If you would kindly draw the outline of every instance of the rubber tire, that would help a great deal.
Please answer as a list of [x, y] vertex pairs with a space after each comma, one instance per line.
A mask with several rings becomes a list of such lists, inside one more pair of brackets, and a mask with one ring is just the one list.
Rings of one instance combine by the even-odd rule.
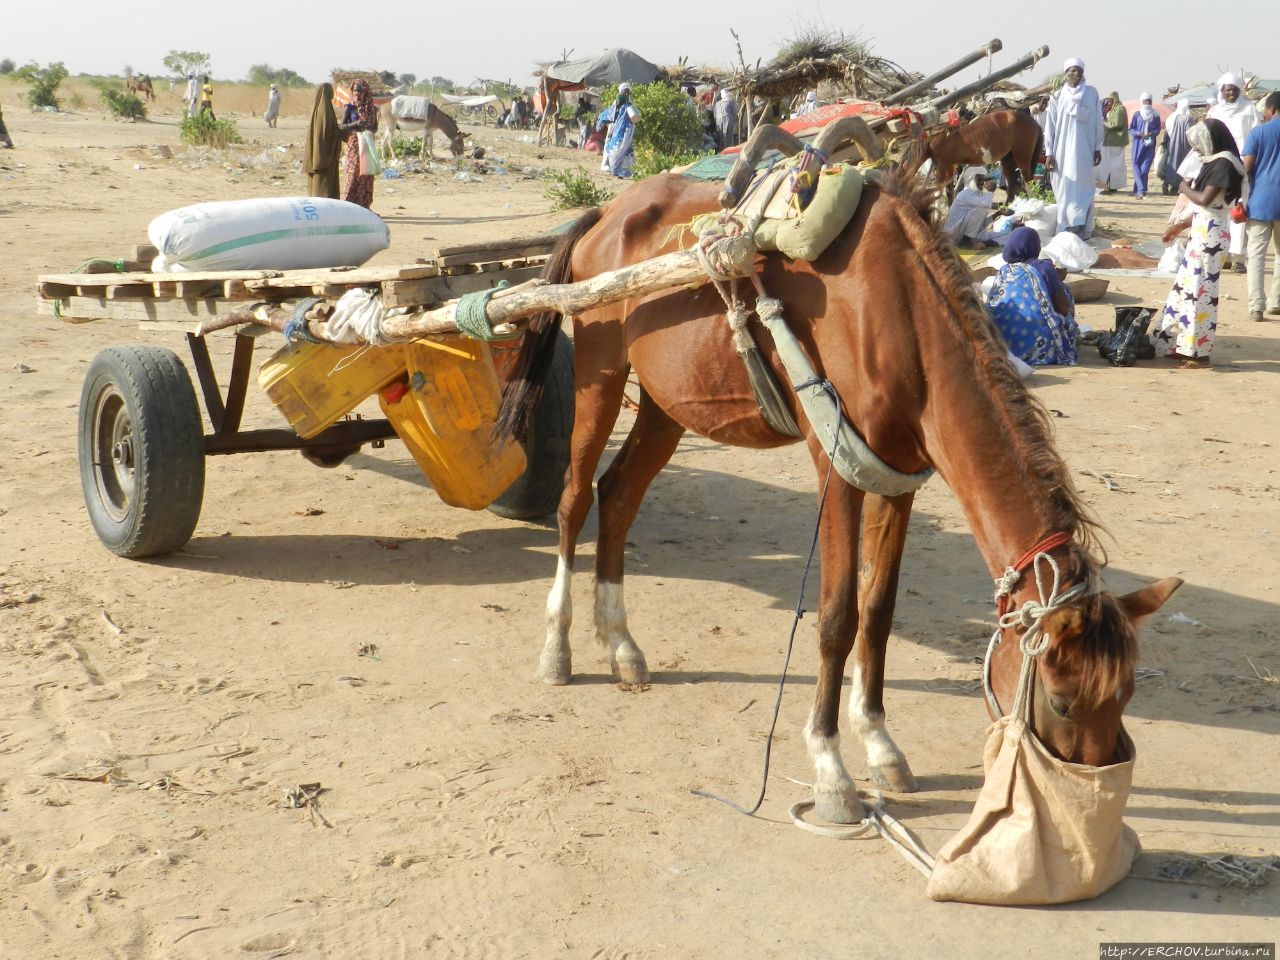
[[[89, 367], [80, 399], [78, 444], [81, 485], [91, 522], [102, 543], [116, 555], [134, 559], [166, 554], [182, 547], [190, 539], [198, 521], [204, 492], [205, 460], [201, 416], [190, 376], [176, 354], [166, 349], [147, 346], [116, 346], [100, 352]], [[95, 448], [100, 448], [105, 461], [109, 440], [99, 437], [98, 426], [110, 426], [115, 435], [127, 438], [130, 453], [128, 466], [101, 469], [95, 463]]]
[[562, 330], [558, 335], [552, 363], [545, 382], [541, 400], [531, 419], [525, 448], [527, 460], [526, 470], [486, 509], [501, 517], [517, 520], [535, 520], [557, 510], [564, 487], [569, 462], [571, 438], [574, 420], [574, 344]]

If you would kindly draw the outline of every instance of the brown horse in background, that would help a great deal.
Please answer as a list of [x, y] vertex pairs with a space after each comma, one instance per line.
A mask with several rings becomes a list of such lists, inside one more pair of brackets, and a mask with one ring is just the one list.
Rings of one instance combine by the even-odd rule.
[[903, 162], [920, 163], [926, 158], [932, 160], [936, 182], [943, 187], [951, 185], [959, 167], [969, 165], [990, 166], [999, 160], [1004, 177], [1008, 199], [1012, 200], [1035, 175], [1035, 168], [1043, 143], [1043, 132], [1026, 107], [1018, 110], [1003, 110], [989, 113], [961, 127], [918, 141], [909, 150]]
[[[837, 392], [848, 420], [883, 461], [908, 474], [933, 466], [956, 495], [994, 579], [1035, 544], [1058, 560], [1065, 586], [1082, 583], [1086, 592], [1051, 612], [1043, 625], [1051, 645], [1039, 659], [1032, 698], [1034, 731], [1061, 758], [1100, 766], [1116, 759], [1124, 707], [1133, 692], [1137, 621], [1158, 608], [1182, 581], [1170, 578], [1120, 598], [1102, 590], [1094, 524], [1075, 492], [1068, 468], [1051, 445], [1048, 416], [1019, 380], [954, 248], [929, 223], [934, 194], [908, 166], [867, 185], [859, 211], [844, 232], [812, 264], [764, 254], [757, 262], [764, 289], [785, 304], [788, 323], [818, 372]], [[645, 657], [629, 631], [622, 593], [626, 539], [646, 491], [688, 430], [721, 443], [767, 450], [797, 441], [770, 428], [757, 409], [746, 371], [734, 348], [723, 301], [710, 284], [595, 308], [574, 317], [575, 416], [565, 490], [559, 505], [559, 565], [546, 607], [547, 634], [537, 676], [548, 685], [571, 681], [571, 580], [578, 537], [592, 505], [593, 473], [615, 425], [631, 369], [641, 386], [638, 413], [629, 435], [600, 481], [594, 627], [619, 681], [641, 685], [650, 679]], [[805, 740], [816, 769], [815, 796], [818, 815], [835, 822], [857, 821], [863, 808], [838, 750], [839, 699], [846, 659], [857, 647], [849, 711], [875, 781], [892, 790], [916, 789], [910, 766], [884, 727], [884, 660], [913, 495], [869, 497], [837, 476], [793, 392], [786, 393], [821, 480], [830, 476], [821, 513], [820, 668]], [[551, 283], [585, 279], [674, 250], [680, 225], [716, 208], [717, 185], [661, 174], [630, 188], [601, 211], [590, 210], [561, 241], [546, 269]], [[500, 425], [518, 432], [536, 405], [562, 322], [558, 314], [533, 319], [504, 401]], [[1020, 663], [1017, 628], [1006, 628], [990, 659], [992, 689], [1002, 705], [1012, 704]], [[780, 383], [789, 383], [767, 331], [753, 317], [751, 329]], [[1035, 595], [1034, 577], [1023, 576], [1012, 591], [1015, 605]]]

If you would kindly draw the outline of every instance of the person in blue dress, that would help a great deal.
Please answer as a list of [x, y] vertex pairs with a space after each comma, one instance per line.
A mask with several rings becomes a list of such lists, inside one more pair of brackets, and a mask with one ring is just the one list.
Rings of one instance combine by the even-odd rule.
[[1156, 152], [1156, 142], [1162, 128], [1160, 117], [1152, 107], [1153, 99], [1150, 93], [1144, 91], [1141, 95], [1141, 107], [1130, 120], [1128, 130], [1132, 144], [1132, 159], [1134, 171], [1134, 194], [1141, 199], [1145, 199], [1148, 189], [1148, 180]]
[[1039, 256], [1041, 246], [1039, 236], [1033, 228], [1023, 226], [1011, 231], [1003, 251], [1003, 264], [987, 298], [988, 311], [1004, 339], [1011, 354], [1031, 365], [1075, 365], [1078, 359], [1077, 346], [1078, 327], [1070, 294], [1062, 283], [1052, 262]]
[[602, 169], [620, 178], [631, 177], [634, 160], [634, 141], [635, 125], [641, 114], [631, 102], [632, 91], [629, 83], [625, 82], [619, 85], [617, 98], [612, 106], [602, 114], [598, 123], [608, 122], [609, 129], [602, 153]]

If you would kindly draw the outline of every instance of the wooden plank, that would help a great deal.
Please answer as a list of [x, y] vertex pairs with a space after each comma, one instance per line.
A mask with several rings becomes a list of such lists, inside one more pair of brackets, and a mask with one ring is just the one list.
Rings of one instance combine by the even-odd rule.
[[78, 288], [76, 284], [59, 283], [43, 280], [38, 283], [38, 294], [40, 298], [47, 300], [56, 300], [68, 297], [75, 296]]
[[190, 325], [225, 312], [233, 306], [232, 302], [213, 299], [201, 301], [111, 300], [104, 298], [68, 297], [57, 300], [41, 300], [41, 313], [57, 316], [56, 307], [63, 319], [75, 320], [117, 319], [147, 323], [157, 321], [184, 323]]
[[[157, 274], [148, 272], [91, 274], [79, 273], [42, 275], [36, 279], [41, 288], [48, 283], [54, 287], [98, 288], [139, 284], [153, 284], [159, 282], [181, 282], [243, 280], [256, 280], [280, 275], [280, 271], [255, 270], [249, 271], [195, 272]], [[52, 298], [58, 299], [56, 292]]]
[[[222, 295], [224, 299], [253, 299], [252, 295], [248, 290], [244, 281], [240, 280], [225, 280], [223, 283], [223, 290]], [[156, 284], [158, 289], [161, 284]]]
[[542, 271], [541, 265], [503, 271], [500, 276], [493, 273], [462, 274], [417, 280], [383, 282], [382, 291], [384, 308], [418, 306], [438, 303], [480, 290], [488, 289], [504, 279], [508, 280], [514, 285], [538, 278]]
[[328, 284], [347, 286], [363, 286], [387, 281], [417, 279], [440, 275], [440, 267], [432, 261], [413, 265], [351, 269], [300, 270], [280, 271], [270, 278], [250, 284], [251, 288], [322, 286]]
[[176, 282], [176, 297], [181, 300], [201, 300], [213, 297], [221, 297], [225, 280], [197, 279], [188, 280], [184, 279]]
[[442, 268], [464, 263], [492, 260], [509, 259], [526, 256], [546, 255], [550, 253], [558, 239], [555, 235], [538, 235], [540, 236], [509, 238], [503, 240], [453, 245], [437, 248], [434, 254]]
[[[122, 284], [105, 288], [105, 295], [108, 300], [123, 300], [154, 299], [154, 287], [149, 284]], [[79, 290], [79, 295], [84, 296], [100, 295], [100, 291], [91, 288], [88, 293], [83, 289]]]

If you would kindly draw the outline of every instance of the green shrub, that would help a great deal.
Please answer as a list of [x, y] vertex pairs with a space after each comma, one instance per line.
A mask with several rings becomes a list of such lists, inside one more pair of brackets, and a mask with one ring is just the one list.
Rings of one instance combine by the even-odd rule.
[[545, 175], [545, 194], [557, 210], [601, 205], [612, 197], [612, 193], [595, 183], [588, 172], [582, 167], [576, 167], [572, 170], [558, 171], [548, 171]]
[[244, 142], [234, 120], [216, 120], [212, 115], [205, 113], [194, 116], [184, 116], [179, 123], [180, 139], [185, 143], [223, 148]]
[[391, 147], [393, 156], [397, 158], [416, 158], [421, 156], [422, 150], [422, 141], [419, 137], [396, 135], [392, 141]]
[[56, 94], [57, 88], [63, 79], [68, 76], [68, 71], [62, 62], [54, 62], [43, 68], [33, 61], [16, 71], [15, 76], [19, 79], [32, 85], [27, 94], [27, 102], [34, 110], [48, 107], [59, 108], [61, 103]]
[[641, 145], [636, 148], [636, 155], [632, 174], [634, 179], [639, 179], [670, 170], [674, 167], [688, 165], [711, 153], [688, 151], [675, 154], [662, 153], [646, 145]]
[[[635, 134], [637, 148], [642, 145], [650, 147], [658, 154], [681, 155], [696, 150], [701, 146], [703, 135], [702, 124], [695, 108], [682, 91], [676, 87], [661, 83], [652, 83], [632, 86], [632, 102], [640, 113]], [[602, 110], [611, 107], [617, 97], [617, 87], [611, 84], [602, 91]]]
[[98, 84], [100, 99], [110, 115], [119, 118], [134, 121], [146, 118], [146, 108], [140, 98], [124, 89], [117, 84], [102, 81]]

